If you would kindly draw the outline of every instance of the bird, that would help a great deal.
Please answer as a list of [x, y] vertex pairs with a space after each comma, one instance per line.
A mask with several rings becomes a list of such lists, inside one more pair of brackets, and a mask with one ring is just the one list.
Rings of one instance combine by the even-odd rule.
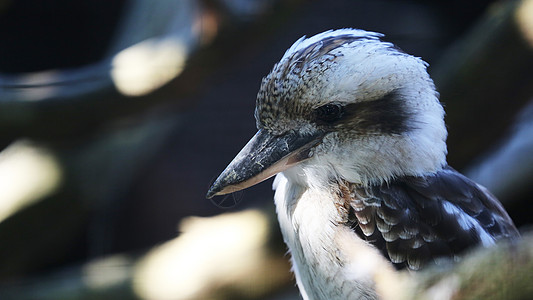
[[[445, 113], [435, 86], [427, 71], [428, 64], [421, 59], [406, 53], [395, 45], [383, 39], [384, 34], [357, 29], [344, 28], [322, 32], [308, 38], [304, 36], [295, 42], [262, 80], [256, 100], [255, 118], [258, 131], [229, 164], [208, 190], [207, 198], [235, 192], [250, 187], [275, 175], [273, 186], [276, 210], [282, 234], [291, 256], [292, 268], [303, 299], [380, 299], [374, 281], [376, 268], [417, 271], [432, 266], [440, 266], [459, 261], [473, 247], [491, 247], [501, 240], [516, 241], [521, 236], [499, 200], [484, 187], [466, 177], [447, 164]], [[372, 263], [382, 260], [388, 263]]]

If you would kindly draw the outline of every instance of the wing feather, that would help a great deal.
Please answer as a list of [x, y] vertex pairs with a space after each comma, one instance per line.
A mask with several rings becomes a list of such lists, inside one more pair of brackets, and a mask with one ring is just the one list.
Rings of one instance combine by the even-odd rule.
[[429, 263], [438, 263], [445, 258], [457, 259], [466, 250], [478, 245], [489, 246], [502, 239], [517, 239], [519, 234], [511, 219], [496, 198], [483, 187], [475, 183], [452, 168], [448, 166], [436, 173], [423, 177], [403, 177], [383, 185], [364, 188], [352, 185], [351, 208], [358, 226], [351, 226], [359, 235], [374, 245], [399, 268], [407, 267], [416, 270]]

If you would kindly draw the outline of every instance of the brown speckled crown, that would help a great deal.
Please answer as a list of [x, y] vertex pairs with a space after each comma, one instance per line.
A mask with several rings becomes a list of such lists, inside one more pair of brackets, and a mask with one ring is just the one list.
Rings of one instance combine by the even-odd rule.
[[335, 59], [342, 54], [338, 53], [333, 54], [332, 51], [346, 44], [354, 41], [369, 38], [349, 35], [341, 35], [323, 39], [304, 48], [297, 51], [287, 58], [280, 61], [267, 76], [263, 78], [261, 86], [257, 96], [255, 116], [257, 121], [257, 127], [260, 129], [266, 129], [275, 134], [281, 134], [289, 128], [293, 128], [289, 122], [299, 119], [297, 118], [308, 118], [313, 108], [300, 105], [296, 105], [297, 101], [290, 101], [301, 97], [304, 93], [317, 85], [328, 84], [323, 82], [319, 75], [331, 68]]

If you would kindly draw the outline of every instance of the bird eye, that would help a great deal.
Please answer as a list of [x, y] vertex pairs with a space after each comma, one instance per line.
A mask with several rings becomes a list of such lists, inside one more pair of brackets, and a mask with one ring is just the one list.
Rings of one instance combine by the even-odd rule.
[[315, 115], [317, 120], [322, 122], [331, 123], [338, 120], [343, 116], [344, 112], [344, 107], [339, 104], [326, 104], [315, 109]]

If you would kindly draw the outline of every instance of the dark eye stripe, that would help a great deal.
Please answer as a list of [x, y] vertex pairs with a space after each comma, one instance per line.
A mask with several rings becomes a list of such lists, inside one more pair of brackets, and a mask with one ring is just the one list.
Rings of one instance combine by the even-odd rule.
[[380, 98], [375, 100], [356, 103], [347, 106], [346, 109], [351, 118], [350, 122], [360, 130], [364, 132], [372, 133], [393, 134], [400, 134], [412, 130], [412, 113], [408, 111], [402, 100], [399, 91], [395, 90], [388, 93]]
[[358, 131], [361, 134], [399, 134], [412, 130], [411, 113], [407, 111], [400, 98], [401, 96], [397, 91], [393, 91], [378, 99], [354, 103], [343, 106], [339, 104], [327, 104], [315, 109], [314, 114], [315, 122], [319, 125], [328, 127], [345, 128]]

